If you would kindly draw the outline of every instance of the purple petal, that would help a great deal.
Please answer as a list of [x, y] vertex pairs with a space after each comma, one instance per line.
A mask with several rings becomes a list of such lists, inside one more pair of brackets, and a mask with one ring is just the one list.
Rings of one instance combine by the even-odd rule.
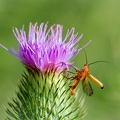
[[[81, 39], [83, 35], [82, 35], [78, 37], [77, 38], [78, 34], [74, 34], [75, 30], [73, 27], [71, 30], [68, 30], [66, 35], [64, 39], [62, 36], [64, 35], [62, 35], [63, 27], [60, 25], [52, 25], [48, 30], [48, 23], [44, 24], [45, 23], [41, 23], [39, 27], [36, 22], [33, 26], [32, 23], [30, 23], [28, 35], [27, 36], [25, 31], [24, 30], [24, 26], [20, 31], [16, 28], [13, 30], [14, 34], [18, 41], [18, 50], [17, 52], [13, 49], [8, 50], [7, 48], [0, 44], [0, 46], [14, 55], [18, 58], [20, 59], [20, 60], [26, 67], [39, 69], [43, 74], [45, 70], [50, 69], [56, 69], [60, 72], [64, 70], [69, 68], [69, 66], [72, 66], [73, 62], [72, 64], [71, 60], [82, 48], [78, 49], [75, 46], [80, 40]], [[87, 43], [84, 47], [90, 43]]]

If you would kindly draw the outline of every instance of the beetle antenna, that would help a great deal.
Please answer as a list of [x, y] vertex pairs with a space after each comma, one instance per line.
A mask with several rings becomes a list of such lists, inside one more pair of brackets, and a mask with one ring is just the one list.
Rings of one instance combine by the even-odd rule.
[[88, 43], [83, 46], [81, 46], [81, 49], [84, 51], [85, 57], [86, 62], [85, 60], [86, 65], [88, 62], [87, 55], [84, 48], [85, 47], [91, 42], [91, 39]]
[[88, 63], [87, 56], [87, 55], [84, 48], [82, 46], [81, 48], [84, 52], [86, 62], [85, 60], [86, 65]]
[[89, 66], [96, 63], [100, 62], [109, 63], [108, 61], [94, 61], [96, 62], [89, 63], [88, 66]]

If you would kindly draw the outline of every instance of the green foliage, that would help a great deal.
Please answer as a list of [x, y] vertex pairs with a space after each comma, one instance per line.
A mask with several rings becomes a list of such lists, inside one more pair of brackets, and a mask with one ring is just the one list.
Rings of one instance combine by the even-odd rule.
[[9, 116], [7, 119], [8, 120], [13, 120], [13, 118], [16, 120], [78, 120], [83, 119], [83, 117], [85, 113], [84, 101], [83, 97], [75, 96], [71, 96], [70, 93], [68, 82], [64, 76], [63, 77], [63, 73], [61, 73], [58, 75], [56, 75], [56, 73], [47, 72], [43, 75], [38, 72], [32, 71], [28, 70], [30, 71], [26, 74], [26, 73], [23, 74], [21, 82], [19, 86], [19, 90], [17, 93], [17, 98], [15, 99], [13, 99], [13, 103], [8, 103], [11, 109], [13, 110], [7, 109], [7, 114], [8, 112]]

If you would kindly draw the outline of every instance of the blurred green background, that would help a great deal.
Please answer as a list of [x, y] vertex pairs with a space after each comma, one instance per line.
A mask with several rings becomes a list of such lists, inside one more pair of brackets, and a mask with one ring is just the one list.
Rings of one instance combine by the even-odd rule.
[[[38, 22], [38, 24], [49, 21], [49, 26], [53, 24], [62, 24], [64, 27], [64, 35], [68, 29], [72, 29], [70, 28], [75, 27], [79, 35], [83, 33], [84, 35], [82, 39], [78, 44], [83, 45], [91, 39], [93, 41], [85, 48], [88, 57], [88, 61], [91, 62], [98, 60], [106, 60], [110, 62], [109, 64], [104, 63], [100, 63], [90, 66], [90, 72], [101, 81], [104, 83], [105, 88], [102, 90], [98, 88], [93, 84], [92, 84], [94, 91], [94, 95], [91, 97], [86, 97], [86, 101], [88, 108], [87, 115], [84, 120], [119, 120], [120, 118], [120, 61], [120, 16], [120, 0], [33, 0], [35, 1], [29, 0], [0, 0], [0, 42], [8, 48], [12, 47], [17, 48], [17, 41], [13, 34], [12, 29], [14, 27], [21, 29], [22, 25], [25, 25], [25, 29], [28, 30], [29, 23], [31, 22], [33, 23]], [[4, 120], [6, 116], [5, 110], [7, 106], [7, 102], [14, 98], [21, 75], [24, 69], [22, 65], [18, 59], [4, 50], [5, 49], [0, 48], [0, 120]], [[82, 68], [84, 64], [85, 60], [84, 53], [80, 52], [78, 56], [74, 60], [75, 66]]]

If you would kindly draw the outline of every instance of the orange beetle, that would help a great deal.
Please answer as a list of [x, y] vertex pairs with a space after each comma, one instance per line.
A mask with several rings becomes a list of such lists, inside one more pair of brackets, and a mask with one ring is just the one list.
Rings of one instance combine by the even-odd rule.
[[[89, 66], [92, 64], [99, 62], [104, 62], [109, 63], [106, 61], [98, 61], [88, 64], [87, 63], [87, 56], [85, 51], [84, 51], [86, 59], [86, 64], [85, 64], [83, 69], [81, 70], [76, 70], [76, 74], [75, 72], [76, 75], [70, 79], [74, 80], [74, 81], [70, 87], [71, 90], [70, 91], [71, 95], [74, 95], [76, 89], [79, 83], [79, 82], [83, 82], [82, 83], [83, 92], [87, 94], [89, 96], [91, 96], [93, 94], [93, 90], [91, 85], [89, 81], [91, 80], [92, 81], [100, 88], [103, 89], [104, 87], [104, 86], [99, 80], [89, 73]], [[83, 47], [82, 49], [84, 50]]]

